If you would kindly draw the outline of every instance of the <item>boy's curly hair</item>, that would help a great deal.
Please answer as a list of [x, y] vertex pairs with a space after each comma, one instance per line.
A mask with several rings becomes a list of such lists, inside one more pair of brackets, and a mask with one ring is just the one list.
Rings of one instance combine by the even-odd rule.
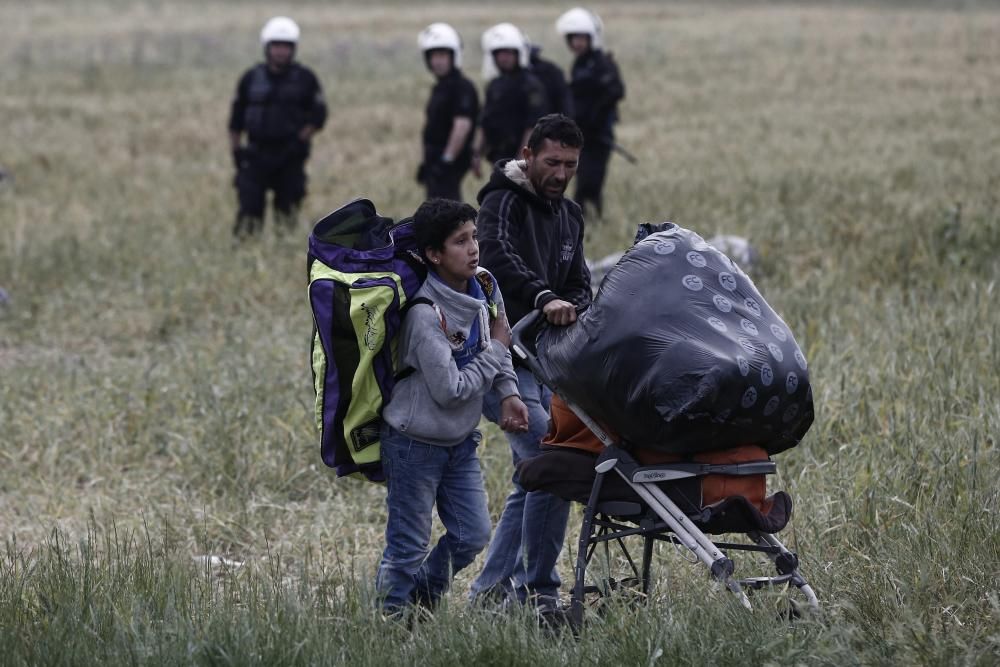
[[446, 239], [466, 221], [475, 221], [477, 214], [476, 210], [468, 204], [443, 198], [433, 198], [423, 202], [413, 215], [415, 238], [421, 253], [426, 259], [425, 252], [428, 247], [437, 250], [443, 250]]

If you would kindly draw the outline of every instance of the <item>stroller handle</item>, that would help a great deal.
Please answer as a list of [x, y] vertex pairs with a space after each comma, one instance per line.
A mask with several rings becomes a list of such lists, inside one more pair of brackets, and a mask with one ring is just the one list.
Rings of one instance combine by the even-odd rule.
[[563, 400], [569, 409], [589, 428], [606, 448], [616, 444], [615, 440], [598, 424], [575, 402], [547, 377], [538, 357], [536, 342], [539, 334], [549, 324], [540, 309], [535, 309], [519, 320], [512, 330], [511, 337], [511, 352], [523, 361], [527, 367], [541, 383], [545, 384], [554, 394], [558, 394]]
[[541, 310], [534, 309], [518, 321], [511, 331], [511, 352], [526, 362], [533, 371], [538, 365], [536, 345], [537, 335], [546, 324], [546, 320]]

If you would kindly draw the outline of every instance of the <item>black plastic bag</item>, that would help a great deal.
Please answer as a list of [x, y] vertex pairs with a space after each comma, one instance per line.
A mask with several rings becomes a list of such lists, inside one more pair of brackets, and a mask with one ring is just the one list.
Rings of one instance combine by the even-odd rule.
[[618, 433], [628, 443], [661, 451], [684, 454], [755, 444], [773, 454], [796, 445], [810, 427], [814, 413], [807, 361], [786, 324], [763, 299], [748, 276], [733, 262], [694, 233], [671, 223], [641, 226], [637, 242], [607, 275], [591, 307], [570, 327], [546, 327], [538, 341], [538, 353], [546, 378], [593, 417]]

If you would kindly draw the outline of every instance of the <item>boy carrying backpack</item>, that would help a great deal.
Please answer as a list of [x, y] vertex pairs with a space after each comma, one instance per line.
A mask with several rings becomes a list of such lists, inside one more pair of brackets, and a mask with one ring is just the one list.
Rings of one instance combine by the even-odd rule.
[[[447, 590], [454, 574], [468, 565], [488, 543], [491, 527], [481, 469], [476, 451], [482, 435], [476, 430], [481, 413], [483, 396], [493, 388], [502, 396], [500, 427], [508, 431], [527, 431], [529, 413], [520, 398], [509, 352], [510, 332], [500, 292], [493, 275], [478, 266], [479, 254], [475, 223], [476, 211], [469, 205], [443, 199], [430, 199], [415, 212], [413, 223], [417, 244], [430, 270], [403, 322], [399, 347], [400, 368], [408, 369], [395, 385], [382, 413], [381, 457], [386, 479], [388, 519], [386, 529], [386, 545], [375, 582], [385, 613], [396, 614], [409, 604], [433, 606]], [[428, 554], [433, 509], [435, 505], [446, 532]]]

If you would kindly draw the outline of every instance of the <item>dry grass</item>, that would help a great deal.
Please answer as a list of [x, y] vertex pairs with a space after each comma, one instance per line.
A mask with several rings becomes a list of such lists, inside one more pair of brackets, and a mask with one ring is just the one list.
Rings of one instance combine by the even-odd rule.
[[[724, 635], [699, 623], [723, 619], [738, 632], [762, 632], [758, 623], [700, 609], [706, 586], [667, 551], [662, 556], [675, 609], [669, 623], [643, 622], [615, 630], [649, 648], [646, 656], [592, 647], [597, 658], [636, 663], [662, 645], [676, 661], [819, 661], [991, 663], [1000, 647], [997, 499], [1000, 362], [996, 309], [1000, 228], [1000, 14], [991, 9], [615, 2], [598, 5], [629, 88], [618, 139], [642, 159], [639, 168], [612, 162], [607, 222], [591, 225], [588, 242], [593, 257], [625, 247], [639, 221], [671, 219], [708, 235], [720, 231], [748, 236], [763, 255], [754, 275], [763, 292], [790, 323], [811, 361], [817, 393], [818, 421], [803, 445], [781, 457], [781, 485], [795, 496], [798, 512], [792, 534], [830, 611], [828, 623], [791, 635], [769, 635], [774, 653], [742, 643], [719, 650]], [[263, 573], [279, 554], [284, 568], [311, 562], [350, 590], [361, 590], [380, 551], [384, 514], [381, 488], [333, 479], [320, 462], [310, 411], [303, 235], [232, 248], [229, 233], [234, 204], [224, 126], [235, 78], [257, 56], [256, 32], [272, 10], [266, 4], [113, 2], [0, 5], [6, 37], [0, 45], [0, 161], [16, 181], [0, 185], [0, 285], [11, 297], [0, 309], [0, 529], [24, 558], [40, 558], [54, 528], [75, 544], [89, 533], [137, 530], [170, 545], [149, 567], [208, 552], [246, 560]], [[487, 4], [447, 3], [431, 6], [309, 3], [294, 13], [305, 29], [301, 58], [321, 75], [333, 114], [315, 147], [306, 215], [313, 219], [357, 194], [368, 195], [390, 216], [408, 215], [421, 200], [414, 173], [428, 79], [414, 48], [418, 28], [446, 16], [466, 38], [468, 71], [478, 75], [478, 32], [498, 20], [514, 19], [564, 65], [569, 58], [550, 28], [561, 4], [517, 4], [503, 17]], [[491, 662], [486, 651], [518, 639], [520, 630], [474, 623], [463, 648], [447, 642], [462, 620], [421, 637], [418, 650]], [[510, 473], [505, 443], [490, 429], [483, 455], [492, 508], [499, 513]], [[526, 642], [523, 654], [493, 653], [493, 660], [569, 659], [577, 649]], [[389, 662], [407, 662], [417, 649], [393, 634]], [[208, 640], [226, 644], [225, 619], [206, 612]], [[289, 593], [305, 612], [323, 595]], [[17, 578], [8, 567], [0, 578], [7, 587]]]

